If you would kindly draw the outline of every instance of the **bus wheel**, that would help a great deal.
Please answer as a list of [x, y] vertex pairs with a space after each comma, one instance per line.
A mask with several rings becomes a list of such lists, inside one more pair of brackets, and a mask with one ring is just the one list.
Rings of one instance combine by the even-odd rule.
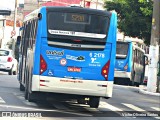
[[98, 108], [100, 100], [100, 97], [91, 97], [89, 101], [89, 104], [91, 108]]
[[136, 72], [132, 72], [131, 74], [131, 78], [129, 84], [130, 86], [134, 86], [135, 82], [134, 83], [135, 73]]
[[35, 94], [31, 93], [28, 92], [28, 101], [30, 102], [34, 102], [36, 100], [32, 97], [35, 97], [33, 95]]
[[29, 101], [30, 102], [34, 102], [34, 93], [30, 93], [29, 90], [29, 80], [26, 80], [25, 94], [25, 99]]
[[33, 95], [33, 93], [30, 93], [27, 86], [26, 85], [25, 94], [25, 99], [29, 101], [30, 102], [34, 102]]
[[28, 90], [26, 85], [25, 90], [25, 99], [28, 100]]

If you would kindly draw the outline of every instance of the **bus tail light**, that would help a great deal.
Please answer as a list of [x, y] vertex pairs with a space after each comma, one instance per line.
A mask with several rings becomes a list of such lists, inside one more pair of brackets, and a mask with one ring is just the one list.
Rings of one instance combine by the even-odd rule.
[[108, 80], [108, 76], [110, 63], [110, 59], [103, 67], [101, 73], [103, 77], [107, 80]]
[[125, 65], [124, 70], [127, 70], [128, 69], [128, 65], [129, 64]]
[[47, 65], [43, 57], [42, 56], [41, 54], [40, 56], [40, 74], [42, 74], [45, 70], [46, 72], [47, 66]]

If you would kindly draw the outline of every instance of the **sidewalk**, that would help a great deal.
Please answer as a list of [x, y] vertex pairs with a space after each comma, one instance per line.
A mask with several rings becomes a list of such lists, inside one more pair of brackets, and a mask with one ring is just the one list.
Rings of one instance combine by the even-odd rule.
[[158, 96], [160, 96], [160, 93], [156, 93], [150, 92], [147, 91], [147, 86], [144, 85], [140, 85], [139, 88], [139, 93], [151, 95]]

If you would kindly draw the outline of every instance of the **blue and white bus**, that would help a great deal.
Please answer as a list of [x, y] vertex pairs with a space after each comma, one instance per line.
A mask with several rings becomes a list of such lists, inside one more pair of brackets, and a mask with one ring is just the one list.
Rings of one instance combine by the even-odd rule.
[[115, 12], [110, 12], [92, 9], [83, 8], [79, 7], [43, 7], [26, 16], [24, 20], [23, 27], [23, 31], [21, 37], [20, 50], [21, 58], [19, 64], [19, 74], [20, 90], [25, 90], [25, 98], [29, 101], [36, 100], [37, 96], [46, 95], [50, 93], [66, 95], [75, 96], [79, 104], [84, 102], [81, 102], [87, 97], [87, 103], [92, 107], [97, 108], [99, 104], [100, 97], [104, 97], [108, 98], [112, 97], [112, 93], [114, 76], [114, 71], [116, 48], [117, 16]]
[[114, 83], [117, 84], [130, 85], [134, 85], [138, 86], [143, 83], [144, 73], [145, 66], [145, 62], [144, 57], [145, 51], [136, 45], [133, 44], [133, 42], [126, 41], [128, 42], [122, 41], [117, 41], [116, 55], [115, 72], [115, 76], [114, 74], [115, 79]]

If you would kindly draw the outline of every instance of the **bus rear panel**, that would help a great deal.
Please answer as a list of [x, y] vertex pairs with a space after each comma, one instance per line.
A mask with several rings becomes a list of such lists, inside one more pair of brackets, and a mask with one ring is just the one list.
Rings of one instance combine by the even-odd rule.
[[[38, 24], [35, 46], [33, 53], [32, 80], [30, 93], [38, 92], [61, 93], [92, 97], [112, 97], [114, 74], [114, 68], [116, 49], [116, 42], [117, 20], [116, 14], [114, 13], [91, 9], [82, 8], [62, 7], [44, 7], [40, 8]], [[94, 106], [95, 106], [91, 104], [95, 102], [90, 102], [90, 106]], [[28, 64], [29, 67], [31, 64]]]
[[[38, 30], [42, 30], [42, 35], [38, 36], [41, 41], [40, 46], [37, 46], [38, 51], [35, 51], [37, 57], [36, 58], [34, 63], [39, 63], [34, 65], [32, 89], [34, 91], [40, 91], [64, 93], [84, 95], [90, 95], [108, 97], [112, 97], [113, 75], [113, 63], [114, 55], [112, 54], [113, 50], [112, 46], [116, 46], [114, 42], [110, 43], [110, 34], [112, 29], [112, 27], [115, 22], [109, 22], [113, 19], [115, 19], [115, 16], [108, 13], [105, 15], [96, 15], [99, 13], [92, 13], [88, 14], [85, 10], [81, 9], [81, 8], [74, 12], [69, 9], [65, 11], [59, 11], [59, 9], [48, 8], [47, 11], [44, 7], [41, 11], [42, 13], [42, 18], [39, 22]], [[36, 61], [39, 57], [39, 62]], [[115, 35], [112, 39], [117, 36]], [[48, 23], [45, 25], [43, 24]], [[81, 11], [81, 13], [78, 12]]]
[[131, 42], [127, 41], [128, 42], [117, 41], [116, 59], [115, 68], [115, 76], [114, 74], [115, 79], [114, 83], [116, 84], [129, 85], [133, 85], [140, 86], [138, 85], [142, 83], [142, 80], [144, 76], [144, 50], [137, 46], [138, 45], [132, 45], [135, 43]]
[[114, 77], [119, 78], [129, 78], [129, 80], [131, 75], [132, 59], [132, 48], [133, 50], [131, 42], [122, 42], [118, 41], [117, 43], [116, 54], [116, 58], [115, 69], [115, 73]]

